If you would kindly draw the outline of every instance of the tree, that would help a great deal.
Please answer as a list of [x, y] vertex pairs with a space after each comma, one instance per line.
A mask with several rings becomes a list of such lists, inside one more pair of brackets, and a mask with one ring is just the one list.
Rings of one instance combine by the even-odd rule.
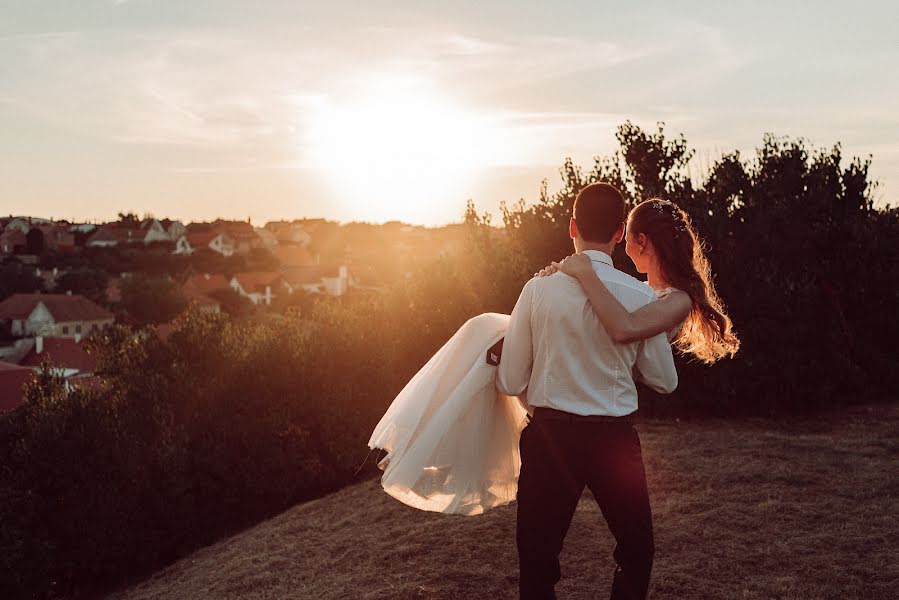
[[121, 307], [130, 322], [141, 325], [161, 323], [170, 321], [183, 311], [186, 307], [187, 303], [174, 282], [167, 277], [155, 276], [140, 274], [135, 274], [122, 279], [121, 290]]

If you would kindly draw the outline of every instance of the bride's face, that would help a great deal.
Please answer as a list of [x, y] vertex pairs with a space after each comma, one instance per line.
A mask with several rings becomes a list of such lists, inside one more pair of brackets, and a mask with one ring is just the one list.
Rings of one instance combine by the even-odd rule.
[[625, 238], [625, 248], [626, 254], [630, 257], [639, 273], [647, 273], [649, 264], [648, 255], [646, 245], [646, 239], [644, 235], [639, 236], [639, 239], [634, 236], [630, 228], [628, 228]]

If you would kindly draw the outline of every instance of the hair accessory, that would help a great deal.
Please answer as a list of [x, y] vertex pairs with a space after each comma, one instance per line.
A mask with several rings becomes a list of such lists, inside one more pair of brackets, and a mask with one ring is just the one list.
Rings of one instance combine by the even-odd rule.
[[678, 232], [687, 232], [686, 223], [680, 216], [676, 206], [672, 202], [665, 200], [652, 200], [652, 207], [656, 209], [661, 213], [667, 212], [666, 207], [671, 207], [670, 214], [675, 224], [674, 240], [679, 238]]

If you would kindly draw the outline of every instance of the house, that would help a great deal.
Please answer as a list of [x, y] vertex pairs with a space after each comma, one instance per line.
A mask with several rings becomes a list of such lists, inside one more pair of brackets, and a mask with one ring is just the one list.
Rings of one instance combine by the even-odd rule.
[[320, 293], [324, 292], [324, 286], [321, 274], [322, 268], [318, 265], [313, 265], [309, 266], [282, 266], [281, 271], [285, 281], [295, 290], [301, 289], [306, 292], [313, 293]]
[[76, 247], [83, 248], [92, 234], [96, 231], [97, 225], [90, 223], [83, 223], [79, 224], [74, 224], [68, 227], [68, 231], [73, 235], [74, 241]]
[[141, 238], [139, 230], [123, 226], [118, 223], [110, 223], [99, 226], [87, 239], [86, 247], [114, 247], [119, 245], [141, 241]]
[[226, 234], [231, 238], [235, 253], [243, 255], [249, 254], [251, 250], [265, 247], [265, 245], [253, 226], [247, 221], [231, 221], [217, 220], [212, 224], [216, 230]]
[[332, 272], [322, 277], [323, 290], [326, 294], [334, 296], [344, 296], [355, 283], [355, 281], [351, 276], [349, 269], [346, 265], [342, 265], [337, 268], [336, 273]]
[[259, 304], [270, 305], [275, 292], [284, 293], [292, 293], [293, 289], [280, 272], [244, 272], [235, 274], [230, 281], [231, 288], [250, 299], [253, 304]]
[[0, 413], [13, 410], [22, 404], [24, 400], [24, 389], [27, 383], [31, 381], [34, 375], [33, 369], [15, 364], [6, 362], [0, 362]]
[[19, 228], [11, 227], [6, 227], [0, 234], [0, 254], [5, 255], [21, 254], [25, 252], [27, 240], [26, 235]]
[[70, 253], [75, 251], [76, 247], [75, 235], [69, 231], [70, 225], [66, 222], [37, 224], [28, 235], [32, 235], [37, 229], [42, 235], [42, 250], [51, 250], [61, 253]]
[[186, 234], [187, 229], [182, 222], [168, 219], [164, 219], [160, 222], [169, 240], [175, 242], [182, 236]]
[[14, 294], [0, 303], [0, 320], [9, 321], [12, 335], [22, 337], [37, 335], [46, 335], [70, 337], [77, 337], [95, 334], [112, 325], [114, 321], [114, 315], [105, 309], [81, 295], [65, 294]]
[[350, 269], [345, 265], [328, 269], [317, 265], [312, 266], [282, 267], [282, 273], [285, 281], [294, 290], [301, 289], [310, 293], [321, 293], [336, 296], [342, 296], [357, 286], [357, 282]]
[[29, 338], [26, 352], [18, 364], [7, 362], [0, 362], [0, 412], [12, 410], [18, 407], [24, 400], [24, 388], [44, 362], [49, 362], [52, 372], [65, 378], [66, 389], [102, 386], [103, 382], [92, 374], [97, 370], [97, 359], [86, 351], [84, 342], [80, 338], [36, 336], [33, 340]]
[[254, 231], [261, 241], [264, 247], [270, 250], [274, 249], [278, 245], [278, 241], [276, 237], [272, 232], [267, 229], [263, 228], [255, 228]]
[[4, 230], [16, 230], [26, 235], [32, 227], [32, 219], [29, 217], [14, 217], [5, 218]]
[[97, 361], [95, 357], [87, 352], [83, 341], [80, 336], [74, 338], [66, 337], [52, 337], [36, 336], [34, 346], [18, 365], [38, 369], [44, 361], [49, 361], [52, 365], [57, 374], [68, 377], [93, 373], [97, 368]]
[[141, 241], [145, 244], [156, 242], [165, 242], [172, 241], [168, 233], [164, 228], [161, 222], [156, 219], [145, 219], [140, 224], [138, 235]]
[[232, 288], [229, 279], [220, 274], [194, 274], [184, 281], [182, 288], [190, 286], [204, 293], [208, 293], [212, 291]]
[[299, 222], [273, 221], [266, 224], [264, 228], [272, 234], [278, 243], [285, 244], [295, 244], [303, 246], [308, 246], [312, 240], [311, 233]]
[[234, 240], [226, 233], [210, 229], [198, 229], [192, 230], [188, 227], [188, 233], [180, 238], [176, 243], [175, 254], [190, 254], [199, 249], [203, 248], [207, 248], [224, 256], [230, 256], [234, 254]]
[[229, 280], [222, 275], [197, 274], [190, 277], [183, 283], [181, 289], [184, 296], [188, 303], [195, 305], [201, 312], [218, 313], [221, 311], [220, 302], [208, 294], [213, 291], [231, 288]]

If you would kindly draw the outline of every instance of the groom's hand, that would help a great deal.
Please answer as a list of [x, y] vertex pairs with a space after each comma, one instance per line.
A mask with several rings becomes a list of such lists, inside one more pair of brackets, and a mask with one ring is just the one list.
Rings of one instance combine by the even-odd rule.
[[504, 338], [502, 338], [489, 349], [486, 354], [486, 361], [488, 365], [496, 366], [500, 365]]

